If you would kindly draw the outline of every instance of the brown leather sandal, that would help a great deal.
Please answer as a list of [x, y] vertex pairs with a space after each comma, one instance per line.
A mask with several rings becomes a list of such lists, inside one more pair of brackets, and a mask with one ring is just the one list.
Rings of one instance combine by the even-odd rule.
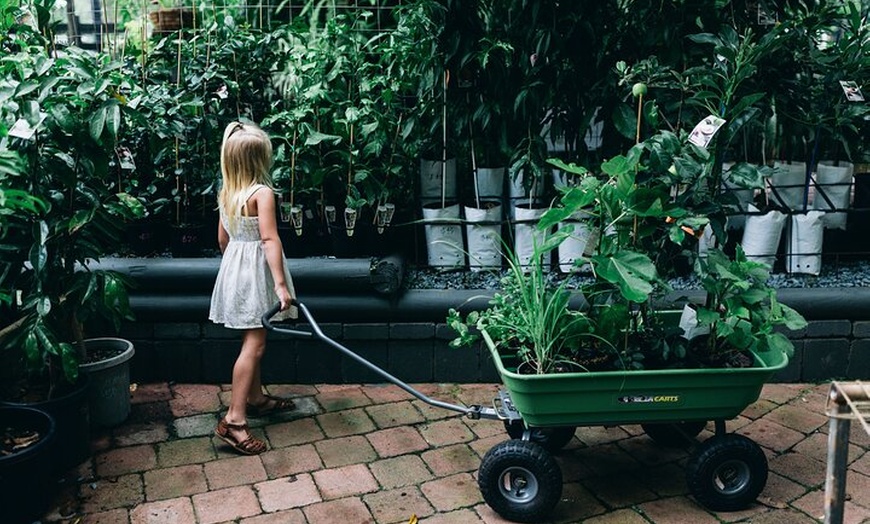
[[294, 410], [296, 407], [295, 403], [290, 399], [277, 397], [265, 394], [266, 400], [261, 403], [256, 405], [248, 403], [246, 407], [248, 416], [257, 417], [262, 417], [278, 413], [290, 411]]
[[[252, 435], [247, 424], [234, 424], [228, 423], [225, 419], [221, 419], [214, 431], [215, 435], [238, 452], [247, 455], [256, 455], [266, 451], [266, 443]], [[248, 432], [249, 437], [241, 441], [237, 440], [229, 430], [242, 431]]]

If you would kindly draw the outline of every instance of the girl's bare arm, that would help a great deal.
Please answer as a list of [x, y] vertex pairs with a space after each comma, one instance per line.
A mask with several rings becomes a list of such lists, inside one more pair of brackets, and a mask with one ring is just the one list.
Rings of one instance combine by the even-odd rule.
[[224, 253], [228, 244], [229, 240], [229, 236], [226, 230], [223, 225], [222, 220], [218, 220], [218, 242], [221, 253]]
[[273, 191], [267, 187], [257, 190], [251, 200], [255, 207], [252, 211], [258, 218], [260, 234], [265, 254], [275, 285], [275, 291], [281, 303], [282, 310], [288, 308], [292, 297], [289, 291], [285, 278], [283, 248], [277, 229], [275, 199]]

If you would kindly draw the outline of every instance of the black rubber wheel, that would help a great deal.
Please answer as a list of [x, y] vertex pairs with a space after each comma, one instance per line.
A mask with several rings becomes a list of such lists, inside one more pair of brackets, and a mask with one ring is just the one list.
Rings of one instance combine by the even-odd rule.
[[[573, 438], [577, 428], [573, 426], [559, 426], [557, 427], [535, 427], [531, 428], [530, 441], [535, 442], [551, 453], [556, 453], [566, 446]], [[513, 439], [522, 439], [525, 427], [521, 420], [515, 420], [511, 422], [507, 421], [504, 422], [505, 428], [509, 436]]]
[[703, 442], [689, 458], [686, 467], [687, 484], [690, 492], [699, 503], [711, 511], [735, 511], [744, 509], [757, 498], [766, 485], [768, 474], [768, 466], [766, 457], [758, 444], [744, 436], [736, 434], [728, 434], [713, 437]]
[[560, 499], [562, 491], [562, 481], [561, 470], [552, 455], [540, 445], [532, 442], [520, 440], [509, 440], [496, 445], [487, 452], [483, 458], [478, 473], [478, 484], [484, 500], [494, 511], [507, 520], [524, 523], [539, 523], [544, 521]]
[[656, 444], [666, 447], [680, 448], [684, 448], [694, 443], [694, 438], [706, 427], [707, 421], [689, 421], [677, 423], [649, 423], [641, 424], [641, 426], [647, 436], [651, 438]]

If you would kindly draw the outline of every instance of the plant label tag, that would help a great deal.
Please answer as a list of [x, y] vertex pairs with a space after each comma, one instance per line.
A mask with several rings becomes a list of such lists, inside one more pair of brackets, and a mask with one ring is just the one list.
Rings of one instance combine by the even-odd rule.
[[866, 101], [860, 89], [855, 81], [849, 81], [841, 80], [840, 84], [843, 90], [847, 100], [850, 102], [861, 102]]
[[706, 148], [715, 134], [725, 122], [725, 120], [714, 115], [709, 115], [697, 124], [689, 135], [689, 142], [699, 147]]
[[26, 140], [30, 140], [34, 137], [36, 130], [46, 117], [46, 113], [40, 113], [38, 122], [33, 127], [25, 118], [19, 118], [8, 132], [9, 136], [20, 138]]
[[768, 26], [777, 24], [778, 18], [776, 14], [772, 14], [759, 2], [747, 2], [747, 10], [751, 9], [752, 4], [756, 4], [756, 23], [760, 26]]
[[684, 306], [679, 322], [679, 326], [683, 331], [683, 337], [688, 340], [691, 340], [696, 337], [701, 335], [705, 335], [709, 333], [709, 327], [698, 325], [696, 310], [688, 304]]
[[119, 165], [122, 170], [131, 172], [135, 171], [136, 167], [134, 158], [132, 152], [126, 147], [119, 147], [116, 151], [119, 161]]

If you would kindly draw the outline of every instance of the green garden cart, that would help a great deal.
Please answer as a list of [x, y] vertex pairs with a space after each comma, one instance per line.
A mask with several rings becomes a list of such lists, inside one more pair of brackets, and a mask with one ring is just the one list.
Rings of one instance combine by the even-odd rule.
[[[736, 417], [759, 397], [763, 385], [773, 374], [788, 364], [787, 355], [775, 352], [755, 354], [754, 367], [743, 368], [618, 371], [529, 375], [516, 373], [517, 360], [498, 352], [487, 333], [483, 333], [503, 384], [491, 406], [463, 406], [432, 399], [325, 335], [303, 303], [293, 300], [308, 327], [301, 323], [292, 329], [271, 323], [270, 319], [280, 308], [276, 305], [262, 317], [263, 325], [269, 330], [300, 338], [316, 338], [427, 404], [461, 413], [469, 419], [501, 420], [511, 438], [490, 449], [483, 457], [478, 472], [478, 486], [487, 504], [502, 517], [515, 522], [532, 523], [544, 521], [561, 498], [562, 490], [562, 473], [553, 455], [567, 445], [580, 426], [617, 426], [638, 424], [653, 441], [664, 446], [691, 446], [685, 470], [688, 489], [697, 502], [712, 511], [734, 511], [746, 508], [764, 489], [769, 474], [766, 456], [758, 444], [746, 436], [726, 432], [725, 422]], [[697, 438], [709, 422], [714, 422], [715, 433], [700, 442]]]

